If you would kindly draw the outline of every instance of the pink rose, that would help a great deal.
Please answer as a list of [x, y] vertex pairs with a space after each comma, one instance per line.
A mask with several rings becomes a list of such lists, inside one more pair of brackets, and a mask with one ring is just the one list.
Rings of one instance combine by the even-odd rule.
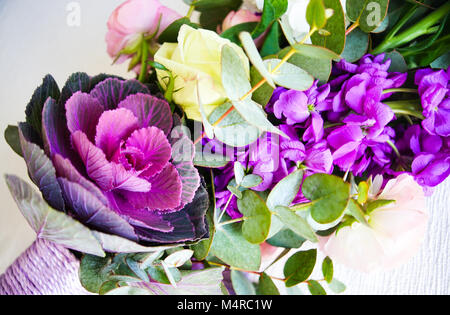
[[[368, 221], [370, 228], [356, 222], [352, 226], [343, 228], [329, 237], [320, 239], [320, 247], [323, 252], [337, 262], [351, 268], [365, 272], [370, 272], [379, 269], [389, 270], [404, 263], [417, 253], [425, 234], [428, 219], [425, 196], [422, 188], [415, 182], [414, 178], [407, 174], [403, 174], [388, 182], [381, 194], [372, 190], [370, 194], [379, 200], [396, 200], [395, 202], [377, 209], [368, 215]], [[381, 187], [379, 178], [374, 181], [374, 186]]]
[[220, 26], [218, 32], [219, 33], [223, 32], [232, 27], [239, 24], [253, 22], [258, 22], [261, 20], [261, 16], [259, 16], [251, 11], [243, 9], [236, 11], [231, 11], [227, 16], [223, 22], [221, 29], [220, 30]]
[[118, 55], [120, 51], [140, 40], [142, 35], [149, 35], [153, 34], [158, 30], [156, 38], [171, 24], [176, 20], [182, 18], [177, 12], [164, 6], [157, 0], [128, 0], [114, 10], [108, 21], [108, 32], [106, 36], [107, 48], [109, 54], [113, 59]]

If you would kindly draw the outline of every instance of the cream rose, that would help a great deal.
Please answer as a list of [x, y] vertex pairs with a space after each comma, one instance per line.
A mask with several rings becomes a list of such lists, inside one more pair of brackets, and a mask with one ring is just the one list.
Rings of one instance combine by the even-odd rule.
[[[197, 84], [198, 82], [200, 96], [205, 108], [207, 116], [218, 106], [224, 103], [228, 99], [222, 84], [221, 73], [222, 73], [221, 64], [221, 52], [224, 45], [229, 45], [238, 53], [241, 58], [242, 64], [249, 76], [249, 61], [242, 48], [228, 40], [220, 37], [217, 33], [211, 31], [200, 29], [197, 30], [187, 25], [183, 25], [180, 30], [178, 37], [178, 43], [164, 43], [155, 55], [155, 61], [163, 65], [172, 72], [173, 76], [176, 77], [175, 82], [173, 98], [174, 102], [182, 107], [189, 119], [200, 121], [202, 120], [199, 107], [197, 93]], [[168, 75], [165, 71], [157, 70], [158, 79], [163, 88], [167, 88], [166, 86], [167, 80], [162, 79]]]

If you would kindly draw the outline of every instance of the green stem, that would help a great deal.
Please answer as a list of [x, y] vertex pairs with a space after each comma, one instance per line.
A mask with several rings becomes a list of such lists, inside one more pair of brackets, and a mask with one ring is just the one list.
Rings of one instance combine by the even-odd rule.
[[397, 89], [388, 89], [383, 91], [383, 94], [394, 93], [398, 92], [409, 93], [417, 94], [419, 92], [415, 89], [399, 88], [395, 88]]
[[386, 142], [394, 151], [398, 158], [401, 158], [401, 155], [398, 149], [394, 143], [390, 140], [386, 140], [388, 141]]
[[143, 83], [145, 83], [147, 77], [148, 67], [149, 46], [145, 40], [142, 43], [142, 52], [141, 65], [141, 69], [139, 77], [139, 81]]
[[404, 101], [395, 101], [387, 102], [383, 103], [385, 104], [391, 108], [396, 115], [406, 115], [414, 117], [422, 120], [425, 118], [424, 117], [421, 112], [422, 110], [420, 100], [406, 100]]
[[194, 11], [196, 6], [195, 6], [193, 3], [190, 7], [188, 12], [186, 16], [189, 20], [190, 19]]
[[231, 220], [218, 224], [218, 227], [222, 227], [223, 226], [232, 224], [241, 222], [245, 221], [246, 218], [244, 217], [240, 218], [239, 218]]
[[[439, 21], [447, 15], [450, 11], [450, 1], [433, 12], [423, 19], [418, 23], [398, 35], [394, 36], [391, 35], [391, 38], [387, 37], [379, 46], [372, 51], [373, 54], [378, 54], [394, 48], [402, 46], [408, 43], [421, 36], [429, 33], [431, 28]], [[402, 25], [398, 28], [400, 28], [404, 25]], [[393, 31], [392, 34], [396, 34]]]

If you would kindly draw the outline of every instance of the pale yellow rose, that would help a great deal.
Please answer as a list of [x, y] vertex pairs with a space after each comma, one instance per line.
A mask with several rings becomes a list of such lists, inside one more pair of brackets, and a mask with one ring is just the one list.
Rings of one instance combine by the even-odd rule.
[[[197, 94], [197, 81], [198, 83], [201, 100], [204, 105], [207, 116], [218, 106], [224, 103], [228, 99], [222, 84], [221, 73], [221, 52], [224, 45], [230, 45], [238, 54], [241, 58], [243, 66], [249, 77], [249, 61], [243, 50], [238, 46], [227, 39], [222, 38], [216, 33], [211, 31], [200, 29], [197, 30], [187, 25], [183, 25], [180, 30], [178, 37], [178, 43], [167, 43], [163, 44], [154, 57], [155, 61], [163, 65], [173, 73], [174, 77], [176, 77], [173, 98], [174, 102], [182, 107], [188, 118], [193, 120], [202, 121]], [[165, 89], [167, 81], [162, 79], [168, 75], [165, 71], [157, 70], [158, 80]]]

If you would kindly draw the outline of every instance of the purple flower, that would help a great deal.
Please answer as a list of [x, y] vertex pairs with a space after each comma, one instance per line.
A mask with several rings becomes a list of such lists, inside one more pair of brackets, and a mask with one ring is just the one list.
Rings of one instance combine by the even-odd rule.
[[289, 125], [305, 123], [305, 132], [303, 136], [303, 141], [310, 142], [319, 142], [323, 137], [323, 127], [324, 123], [320, 113], [329, 109], [329, 103], [327, 100], [330, 90], [330, 86], [328, 84], [318, 87], [318, 81], [316, 81], [312, 87], [306, 91], [287, 90], [283, 89], [277, 89], [267, 110], [274, 113], [277, 118]]
[[450, 174], [450, 149], [448, 145], [448, 138], [444, 138], [435, 135], [431, 135], [419, 125], [413, 125], [407, 129], [401, 142], [399, 147], [405, 158], [412, 161], [411, 166], [411, 173], [419, 184], [424, 187], [435, 187], [444, 181]]
[[[136, 81], [125, 81], [115, 78], [91, 78], [84, 74], [76, 74], [70, 78], [59, 99], [48, 98], [42, 110], [42, 131], [46, 152], [53, 163], [59, 188], [55, 187], [52, 196], [62, 194], [65, 211], [91, 228], [147, 244], [160, 243], [176, 243], [201, 239], [208, 235], [204, 217], [208, 204], [207, 192], [200, 184], [200, 177], [193, 164], [193, 143], [183, 134], [178, 117], [173, 117], [168, 103], [151, 95], [145, 86]], [[35, 138], [26, 122], [20, 125], [25, 142]]]
[[418, 89], [424, 111], [422, 112], [426, 119], [422, 122], [422, 126], [431, 134], [446, 137], [450, 136], [450, 102], [449, 77], [448, 73], [443, 70], [435, 71], [431, 69], [424, 69], [417, 71], [414, 84], [418, 85]]

